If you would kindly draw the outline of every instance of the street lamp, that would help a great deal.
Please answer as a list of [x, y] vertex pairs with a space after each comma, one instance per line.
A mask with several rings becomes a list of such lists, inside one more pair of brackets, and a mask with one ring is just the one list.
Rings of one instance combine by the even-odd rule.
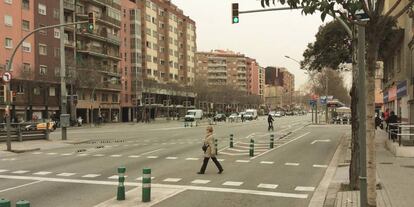
[[297, 59], [292, 58], [289, 56], [288, 55], [284, 55], [285, 58], [290, 59], [296, 62], [300, 65], [301, 64], [300, 61], [296, 60]]
[[[95, 92], [97, 85], [95, 85], [92, 92], [91, 97], [91, 104], [92, 102], [91, 107], [91, 126], [93, 126], [93, 122], [94, 116], [93, 117], [94, 103], [94, 98]], [[114, 84], [116, 83], [118, 79], [114, 77], [111, 78], [111, 79], [101, 82], [102, 84], [105, 83], [112, 82], [110, 83]]]

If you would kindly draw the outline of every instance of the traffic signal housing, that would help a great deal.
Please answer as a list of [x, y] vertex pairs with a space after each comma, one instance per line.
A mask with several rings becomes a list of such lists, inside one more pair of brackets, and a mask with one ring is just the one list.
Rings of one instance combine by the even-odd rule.
[[89, 13], [88, 14], [88, 23], [87, 28], [88, 32], [92, 33], [94, 31], [95, 27], [95, 13], [91, 12]]
[[239, 7], [238, 3], [232, 3], [232, 24], [236, 24], [239, 23]]

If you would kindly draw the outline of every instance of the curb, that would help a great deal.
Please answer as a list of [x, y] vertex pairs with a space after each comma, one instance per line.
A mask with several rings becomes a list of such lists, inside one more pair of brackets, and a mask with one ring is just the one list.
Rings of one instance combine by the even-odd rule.
[[35, 151], [39, 151], [41, 149], [39, 148], [31, 148], [27, 149], [23, 149], [11, 150], [11, 152], [16, 153], [22, 153]]

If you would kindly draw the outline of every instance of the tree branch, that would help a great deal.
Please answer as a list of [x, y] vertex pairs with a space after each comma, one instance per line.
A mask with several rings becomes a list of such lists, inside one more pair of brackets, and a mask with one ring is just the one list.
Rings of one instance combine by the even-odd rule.
[[401, 0], [397, 0], [391, 8], [386, 12], [385, 17], [391, 16], [389, 15], [396, 9], [399, 4], [400, 4]]
[[[359, 0], [359, 2], [363, 5], [363, 9], [366, 14], [371, 18], [372, 14], [371, 15], [371, 10], [369, 10], [369, 9], [365, 1], [366, 0]], [[368, 0], [369, 5], [370, 4], [370, 0]]]
[[[346, 16], [346, 14], [338, 10], [336, 10], [336, 14], [337, 12], [342, 18], [346, 20], [351, 24], [359, 25], [362, 26], [366, 26], [365, 24], [351, 19]], [[357, 19], [359, 19], [354, 15], [352, 15], [352, 18]]]
[[392, 21], [395, 21], [401, 16], [413, 5], [414, 1], [414, 0], [410, 0], [409, 3], [392, 18]]
[[[381, 15], [382, 10], [383, 12], [385, 0], [377, 0], [376, 5], [375, 9], [376, 8], [375, 12], [376, 10], [375, 14], [376, 13], [375, 15], [377, 16]], [[398, 0], [400, 1], [402, 0]]]

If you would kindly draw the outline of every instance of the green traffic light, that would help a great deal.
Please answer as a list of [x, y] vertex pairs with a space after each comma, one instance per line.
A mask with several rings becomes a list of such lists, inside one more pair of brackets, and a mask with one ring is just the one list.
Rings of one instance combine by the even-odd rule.
[[94, 25], [92, 24], [88, 24], [88, 28], [87, 28], [89, 32], [93, 32], [94, 29]]
[[239, 23], [239, 18], [237, 17], [233, 17], [233, 23]]

